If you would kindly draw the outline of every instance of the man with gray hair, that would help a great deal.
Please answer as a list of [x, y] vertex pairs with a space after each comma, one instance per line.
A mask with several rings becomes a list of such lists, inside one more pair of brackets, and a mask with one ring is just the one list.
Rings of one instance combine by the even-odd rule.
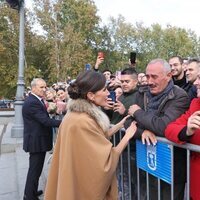
[[29, 166], [24, 194], [24, 200], [39, 200], [38, 196], [44, 192], [38, 190], [38, 184], [40, 175], [42, 171], [45, 158], [46, 152], [52, 150], [52, 127], [58, 127], [62, 121], [50, 118], [43, 100], [46, 90], [46, 83], [43, 79], [39, 78], [35, 78], [31, 83], [31, 92], [27, 98], [26, 98], [22, 109], [22, 113], [24, 122], [24, 133], [23, 148], [25, 152], [29, 152]]
[[[137, 128], [136, 132], [134, 136], [135, 139], [142, 139], [142, 142], [149, 144], [151, 143], [156, 144], [156, 136], [160, 136], [164, 137], [164, 132], [166, 127], [169, 123], [177, 118], [188, 108], [189, 104], [189, 99], [187, 94], [181, 87], [175, 86], [172, 80], [171, 68], [169, 64], [165, 60], [161, 59], [154, 59], [147, 65], [146, 70], [146, 75], [149, 89], [144, 94], [143, 109], [136, 104], [132, 105], [129, 109], [129, 113], [134, 119], [137, 123]], [[177, 200], [182, 200], [184, 196], [185, 176], [186, 178], [185, 152], [180, 149], [176, 148], [174, 154], [174, 182], [175, 180], [174, 199]], [[167, 200], [171, 199], [170, 185], [161, 180], [161, 200]], [[150, 185], [150, 199], [158, 199], [156, 179], [153, 176], [149, 175]]]

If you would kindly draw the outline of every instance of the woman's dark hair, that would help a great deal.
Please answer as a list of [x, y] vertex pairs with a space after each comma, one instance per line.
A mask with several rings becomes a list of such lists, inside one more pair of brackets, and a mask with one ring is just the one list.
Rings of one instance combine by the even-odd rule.
[[105, 77], [102, 73], [96, 72], [92, 70], [88, 70], [79, 74], [76, 80], [72, 83], [71, 82], [67, 90], [70, 97], [70, 98], [74, 99], [83, 98], [81, 99], [85, 99], [88, 97], [86, 96], [88, 92], [92, 92], [94, 93], [100, 90], [105, 87], [106, 81]]
[[67, 91], [63, 88], [61, 87], [57, 89], [56, 90], [57, 93], [60, 89], [61, 90], [65, 92]]

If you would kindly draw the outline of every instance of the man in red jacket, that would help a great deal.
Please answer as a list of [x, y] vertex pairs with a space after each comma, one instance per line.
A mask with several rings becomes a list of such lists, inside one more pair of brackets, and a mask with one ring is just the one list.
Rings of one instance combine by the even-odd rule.
[[[198, 145], [200, 145], [200, 67], [199, 65], [199, 70], [197, 78], [194, 84], [196, 86], [197, 90], [197, 96], [198, 98], [193, 99], [193, 100], [190, 105], [189, 110], [187, 111], [175, 121], [171, 122], [167, 127], [165, 131], [165, 137], [174, 142], [179, 144], [183, 144], [187, 142], [192, 143]], [[200, 154], [196, 152], [192, 152], [191, 156], [190, 177], [190, 195], [192, 200], [199, 200], [200, 198], [200, 192], [199, 188], [200, 180]], [[199, 64], [200, 66], [200, 61]]]

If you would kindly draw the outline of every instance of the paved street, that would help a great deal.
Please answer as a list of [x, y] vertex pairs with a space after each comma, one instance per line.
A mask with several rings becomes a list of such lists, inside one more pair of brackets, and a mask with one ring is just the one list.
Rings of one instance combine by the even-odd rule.
[[[1, 147], [0, 164], [0, 200], [22, 200], [23, 198], [23, 194], [28, 166], [28, 159], [29, 154], [25, 153], [22, 149], [22, 138], [18, 139], [14, 138], [11, 138], [11, 131], [12, 123], [9, 123], [7, 127], [6, 131], [3, 136]], [[42, 171], [42, 175], [40, 179], [39, 188], [40, 189], [44, 190], [45, 186], [48, 169], [49, 165], [47, 161], [50, 155], [48, 154], [47, 154], [43, 172]], [[42, 200], [43, 196], [39, 197]]]

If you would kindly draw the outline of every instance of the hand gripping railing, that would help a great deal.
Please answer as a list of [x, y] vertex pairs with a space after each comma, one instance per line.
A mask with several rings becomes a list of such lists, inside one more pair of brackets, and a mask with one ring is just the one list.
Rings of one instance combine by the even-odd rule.
[[[146, 195], [146, 200], [150, 199], [149, 196], [149, 174], [150, 173], [146, 172], [146, 191], [142, 191], [144, 190], [144, 188], [140, 188], [140, 179], [141, 171], [145, 172], [139, 168], [137, 168], [137, 190], [136, 190], [131, 186], [131, 182], [132, 178], [136, 174], [133, 174], [132, 166], [133, 162], [130, 158], [132, 157], [132, 152], [130, 152], [130, 144], [129, 144], [126, 151], [122, 155], [120, 159], [119, 165], [118, 176], [119, 188], [121, 195], [120, 200], [135, 200], [133, 196], [134, 196], [134, 191], [136, 191], [137, 195], [137, 199], [140, 200], [144, 198], [140, 195], [145, 193]], [[171, 152], [171, 200], [174, 200], [174, 172], [173, 174], [174, 166], [174, 147], [178, 147], [184, 149], [186, 149], [187, 154], [187, 173], [186, 194], [184, 199], [189, 200], [190, 200], [190, 161], [191, 151], [198, 152], [200, 153], [200, 146], [188, 143], [180, 145], [172, 142], [162, 137], [157, 137], [158, 141], [163, 143], [168, 144]], [[157, 177], [158, 183], [158, 200], [162, 199], [161, 198], [161, 180]], [[119, 139], [121, 139], [124, 133], [123, 129], [119, 134]], [[116, 145], [115, 137], [113, 137], [113, 144]], [[126, 160], [127, 158], [127, 162], [123, 162]], [[126, 176], [128, 177], [123, 177]]]

